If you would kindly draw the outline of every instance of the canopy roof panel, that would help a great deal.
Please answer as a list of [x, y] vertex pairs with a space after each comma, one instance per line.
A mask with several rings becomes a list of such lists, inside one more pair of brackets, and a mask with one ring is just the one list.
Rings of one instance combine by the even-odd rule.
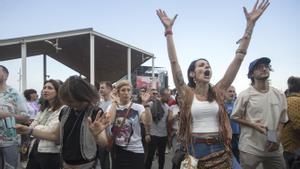
[[0, 40], [0, 61], [16, 59], [21, 57], [21, 44], [26, 42], [27, 50], [27, 57], [45, 54], [83, 75], [89, 79], [90, 73], [90, 35], [94, 35], [95, 39], [95, 43], [94, 47], [95, 51], [95, 81], [108, 80], [113, 82], [120, 79], [122, 77], [127, 74], [127, 51], [129, 47], [131, 50], [131, 68], [134, 69], [154, 56], [153, 54], [125, 43], [96, 32], [92, 28], [83, 29], [61, 32], [39, 35], [15, 38], [11, 39]]

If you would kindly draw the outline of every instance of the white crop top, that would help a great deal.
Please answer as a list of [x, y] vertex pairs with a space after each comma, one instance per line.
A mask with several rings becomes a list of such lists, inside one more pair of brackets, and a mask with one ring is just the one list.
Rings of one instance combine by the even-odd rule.
[[218, 132], [219, 130], [218, 114], [219, 110], [219, 106], [216, 101], [211, 102], [211, 103], [207, 101], [200, 101], [196, 98], [195, 94], [193, 100], [191, 107], [192, 122], [192, 133], [203, 133]]

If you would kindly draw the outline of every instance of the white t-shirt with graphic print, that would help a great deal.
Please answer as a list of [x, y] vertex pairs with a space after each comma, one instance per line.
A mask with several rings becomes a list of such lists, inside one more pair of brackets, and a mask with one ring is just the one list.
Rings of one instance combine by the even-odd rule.
[[[119, 146], [124, 147], [125, 150], [130, 151], [136, 153], [144, 153], [144, 150], [142, 144], [141, 130], [140, 123], [140, 119], [141, 115], [145, 110], [144, 106], [136, 103], [133, 103], [130, 109], [130, 111], [122, 127], [121, 126], [128, 109], [129, 104], [125, 105], [119, 105], [116, 110], [116, 118], [111, 127], [111, 132], [115, 131], [119, 131], [116, 136], [115, 139], [115, 143]], [[111, 106], [112, 105], [110, 105], [107, 110], [109, 110]]]

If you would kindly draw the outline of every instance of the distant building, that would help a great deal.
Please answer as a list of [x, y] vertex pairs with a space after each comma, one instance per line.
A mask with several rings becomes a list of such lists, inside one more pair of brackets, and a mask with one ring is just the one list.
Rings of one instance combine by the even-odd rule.
[[[154, 67], [154, 77], [152, 80], [152, 67], [150, 66], [140, 66], [133, 70], [131, 76], [132, 74], [131, 80], [132, 78], [132, 83], [133, 87], [137, 89], [144, 88], [157, 88], [155, 89], [163, 88], [167, 88], [168, 86], [168, 73], [166, 68], [162, 67]], [[127, 79], [127, 77], [122, 77], [125, 79]]]

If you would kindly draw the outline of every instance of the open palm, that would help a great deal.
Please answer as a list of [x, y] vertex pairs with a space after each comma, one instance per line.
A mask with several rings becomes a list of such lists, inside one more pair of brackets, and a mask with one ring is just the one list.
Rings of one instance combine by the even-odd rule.
[[165, 28], [166, 29], [172, 29], [172, 27], [178, 15], [177, 14], [172, 18], [174, 19], [170, 19], [167, 15], [166, 12], [160, 9], [158, 10], [156, 10], [156, 12], [158, 16]]
[[245, 16], [248, 22], [249, 21], [256, 22], [263, 13], [267, 8], [270, 4], [269, 0], [264, 0], [259, 4], [258, 5], [259, 1], [260, 0], [257, 0], [251, 12], [248, 12], [246, 8], [244, 7], [243, 6]]
[[151, 96], [150, 95], [149, 91], [146, 92], [141, 94], [141, 99], [143, 103], [147, 103], [150, 99]]
[[91, 132], [94, 136], [96, 136], [100, 134], [110, 123], [110, 117], [106, 114], [101, 115], [103, 116], [99, 115], [102, 113], [98, 112], [96, 117], [94, 121], [92, 122], [91, 118], [89, 116], [88, 121], [88, 125]]

